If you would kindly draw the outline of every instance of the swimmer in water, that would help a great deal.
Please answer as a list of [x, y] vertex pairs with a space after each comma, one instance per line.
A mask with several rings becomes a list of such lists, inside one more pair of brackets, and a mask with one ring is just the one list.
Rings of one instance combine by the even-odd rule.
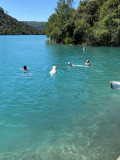
[[88, 66], [80, 65], [75, 65], [70, 62], [68, 64], [69, 66], [80, 67], [86, 67]]
[[28, 66], [22, 66], [24, 67], [20, 70], [24, 70], [22, 71], [26, 72], [31, 68], [26, 67]]
[[87, 65], [91, 65], [89, 60], [87, 60], [85, 64]]
[[86, 48], [87, 47], [83, 47], [83, 52]]
[[26, 71], [27, 71], [27, 66], [23, 66], [23, 70]]
[[94, 64], [91, 64], [89, 60], [87, 60], [85, 64], [88, 66], [94, 66]]
[[74, 65], [70, 62], [69, 61], [68, 65], [72, 66]]

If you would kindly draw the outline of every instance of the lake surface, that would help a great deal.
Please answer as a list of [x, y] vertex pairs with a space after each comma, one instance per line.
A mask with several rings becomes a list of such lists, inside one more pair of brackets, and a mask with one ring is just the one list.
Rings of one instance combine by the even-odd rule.
[[[83, 51], [82, 46], [71, 46], [56, 44], [50, 44], [45, 36], [0, 36], [0, 160], [116, 160], [119, 155], [120, 157], [120, 90], [110, 89], [110, 81], [120, 81], [120, 48], [98, 47], [88, 47]], [[51, 76], [49, 72], [50, 72], [55, 64], [57, 67], [57, 73]], [[26, 65], [30, 68], [28, 74], [19, 69]], [[88, 58], [94, 66], [85, 67], [85, 62]], [[83, 65], [83, 67], [71, 67], [67, 65], [69, 61], [76, 65]]]

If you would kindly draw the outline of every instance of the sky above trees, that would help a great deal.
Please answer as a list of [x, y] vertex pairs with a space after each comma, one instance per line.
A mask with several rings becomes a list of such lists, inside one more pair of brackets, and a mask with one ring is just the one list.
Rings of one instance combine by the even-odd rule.
[[[55, 12], [55, 10], [54, 10], [57, 6], [57, 4], [58, 0], [1, 0], [0, 5], [8, 14], [20, 21], [41, 21], [46, 22], [51, 14]], [[78, 7], [80, 0], [74, 0], [74, 8], [76, 9]]]

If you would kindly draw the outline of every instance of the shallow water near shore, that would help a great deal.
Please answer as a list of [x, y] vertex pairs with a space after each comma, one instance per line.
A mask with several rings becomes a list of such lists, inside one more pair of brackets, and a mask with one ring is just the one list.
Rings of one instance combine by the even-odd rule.
[[[0, 36], [0, 116], [0, 160], [116, 160], [120, 153], [120, 90], [115, 90], [110, 88], [110, 81], [120, 81], [120, 48], [100, 47], [88, 47], [83, 51], [82, 46], [69, 46], [58, 44], [49, 44], [48, 39], [44, 36]], [[30, 69], [29, 73], [24, 73], [19, 69], [25, 65], [27, 65]], [[52, 70], [52, 66], [57, 66], [57, 72], [51, 76], [49, 72]], [[71, 67], [66, 64], [70, 61], [75, 65], [83, 65], [83, 67]], [[93, 66], [84, 67], [86, 59], [89, 59]]]

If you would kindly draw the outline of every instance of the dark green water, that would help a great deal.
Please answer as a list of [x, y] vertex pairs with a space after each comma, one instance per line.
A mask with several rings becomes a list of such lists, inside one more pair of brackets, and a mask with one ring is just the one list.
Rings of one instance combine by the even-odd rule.
[[[47, 38], [44, 36], [0, 36], [0, 160], [116, 160], [120, 153], [120, 90], [115, 90], [110, 88], [110, 81], [120, 81], [120, 48], [94, 47], [87, 47], [84, 52], [80, 46], [71, 46], [52, 44], [47, 43]], [[66, 64], [70, 61], [76, 65], [84, 65], [88, 58], [94, 66], [82, 67], [70, 67]], [[57, 65], [57, 72], [52, 77], [49, 73], [53, 65]], [[30, 67], [29, 73], [24, 73], [20, 68], [25, 65]]]

